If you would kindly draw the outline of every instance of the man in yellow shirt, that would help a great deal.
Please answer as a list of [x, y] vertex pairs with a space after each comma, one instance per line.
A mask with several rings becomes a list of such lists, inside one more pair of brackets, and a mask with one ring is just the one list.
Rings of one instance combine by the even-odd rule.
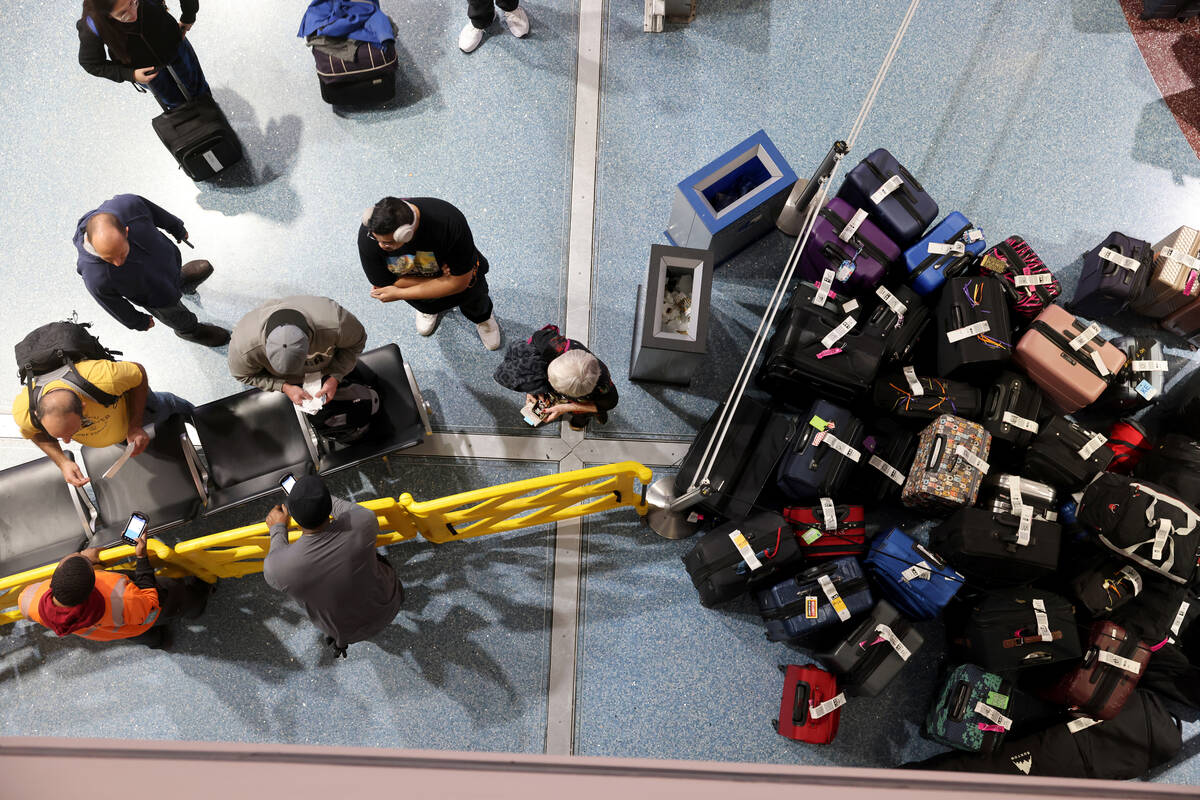
[[83, 446], [104, 447], [123, 442], [133, 443], [135, 456], [144, 451], [149, 442], [144, 426], [175, 414], [190, 415], [195, 408], [187, 401], [167, 392], [150, 392], [144, 367], [134, 361], [83, 360], [74, 364], [79, 376], [99, 390], [117, 397], [116, 402], [107, 407], [71, 381], [69, 374], [42, 386], [32, 416], [29, 405], [29, 390], [23, 389], [15, 398], [12, 408], [13, 417], [24, 437], [31, 440], [60, 468], [66, 481], [76, 486], [88, 484], [79, 466], [65, 455], [60, 443], [78, 442]]

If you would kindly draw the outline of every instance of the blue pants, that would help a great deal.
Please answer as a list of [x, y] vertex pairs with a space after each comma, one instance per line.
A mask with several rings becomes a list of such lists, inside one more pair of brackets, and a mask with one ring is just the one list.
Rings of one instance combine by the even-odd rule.
[[[197, 57], [189, 41], [185, 38], [182, 42], [176, 56], [171, 62], [171, 66], [193, 99], [211, 94]], [[168, 70], [163, 67], [147, 85], [164, 109], [169, 110], [182, 105], [186, 100]]]
[[179, 414], [188, 419], [196, 411], [192, 403], [169, 392], [157, 392], [151, 391], [147, 399], [143, 417], [143, 425], [160, 422], [175, 414]]

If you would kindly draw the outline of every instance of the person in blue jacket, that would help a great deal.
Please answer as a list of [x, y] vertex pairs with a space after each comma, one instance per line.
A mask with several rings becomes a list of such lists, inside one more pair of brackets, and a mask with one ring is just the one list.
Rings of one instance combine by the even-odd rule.
[[89, 292], [108, 313], [132, 330], [150, 330], [156, 318], [175, 331], [177, 336], [191, 342], [213, 347], [225, 345], [230, 340], [230, 331], [217, 325], [200, 323], [195, 314], [182, 304], [182, 293], [194, 293], [197, 286], [212, 274], [213, 266], [207, 260], [194, 260], [183, 264], [179, 249], [162, 231], [167, 231], [179, 242], [187, 242], [188, 234], [183, 221], [137, 194], [121, 194], [110, 199], [78, 220], [73, 240], [78, 253], [77, 268]]

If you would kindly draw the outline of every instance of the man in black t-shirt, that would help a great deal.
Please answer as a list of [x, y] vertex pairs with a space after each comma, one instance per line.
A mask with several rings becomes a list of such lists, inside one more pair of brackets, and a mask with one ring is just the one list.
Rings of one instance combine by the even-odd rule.
[[442, 313], [456, 307], [475, 325], [486, 349], [497, 350], [501, 343], [500, 329], [494, 317], [486, 279], [489, 264], [475, 246], [470, 228], [463, 213], [450, 203], [434, 198], [403, 199], [386, 197], [364, 212], [358, 236], [359, 254], [363, 269], [372, 286], [371, 296], [383, 302], [404, 300], [416, 309], [416, 327], [419, 334], [429, 337], [436, 329]]

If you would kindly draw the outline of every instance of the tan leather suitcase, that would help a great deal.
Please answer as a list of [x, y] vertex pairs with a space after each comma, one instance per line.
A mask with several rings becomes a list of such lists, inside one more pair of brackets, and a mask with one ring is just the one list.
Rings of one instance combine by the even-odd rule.
[[1053, 403], [1065, 413], [1072, 413], [1095, 401], [1103, 392], [1126, 362], [1126, 354], [1099, 335], [1099, 326], [1079, 319], [1057, 304], [1045, 308], [1018, 342], [1013, 360], [1028, 373]]
[[1187, 339], [1193, 344], [1200, 344], [1200, 299], [1197, 299], [1160, 321], [1161, 327], [1169, 331]]
[[1200, 296], [1200, 258], [1196, 258], [1200, 250], [1200, 231], [1194, 228], [1183, 226], [1153, 246], [1153, 269], [1149, 283], [1140, 296], [1132, 301], [1132, 307], [1137, 313], [1157, 319], [1161, 319], [1186, 306]]

